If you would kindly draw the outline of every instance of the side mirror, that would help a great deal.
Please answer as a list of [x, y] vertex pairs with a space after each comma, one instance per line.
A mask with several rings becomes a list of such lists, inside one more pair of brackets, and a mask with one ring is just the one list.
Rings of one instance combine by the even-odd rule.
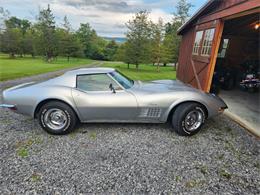
[[116, 93], [115, 89], [112, 84], [112, 82], [109, 86], [109, 89], [113, 92], [111, 93]]

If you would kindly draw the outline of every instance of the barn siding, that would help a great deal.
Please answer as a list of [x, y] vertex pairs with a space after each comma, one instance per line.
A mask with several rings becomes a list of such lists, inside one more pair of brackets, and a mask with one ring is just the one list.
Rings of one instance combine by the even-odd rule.
[[[207, 74], [209, 73], [210, 69], [209, 65], [211, 61], [211, 56], [207, 57], [195, 56], [192, 55], [193, 44], [195, 37], [195, 32], [199, 30], [206, 29], [214, 27], [217, 27], [219, 23], [215, 21], [216, 22], [210, 22], [205, 24], [199, 25], [189, 29], [182, 37], [182, 41], [180, 49], [179, 63], [179, 67], [177, 73], [177, 78], [182, 81], [190, 84], [194, 87], [199, 88], [200, 84], [202, 90], [207, 90]], [[196, 74], [196, 76], [194, 72], [191, 61], [195, 62], [194, 63]], [[213, 42], [212, 51], [212, 52], [216, 51], [214, 49], [216, 45]], [[198, 83], [197, 79], [199, 80], [199, 84]], [[218, 33], [218, 30], [215, 32]], [[214, 35], [217, 36], [216, 34]]]
[[190, 64], [193, 42], [193, 36], [195, 28], [191, 28], [186, 34], [182, 36], [182, 40], [180, 48], [179, 57], [179, 66], [177, 70], [177, 78], [182, 81], [187, 82], [190, 80], [190, 75], [192, 74], [192, 70], [190, 66]]
[[216, 6], [215, 7], [211, 12], [211, 13], [213, 12], [217, 12], [228, 8], [235, 5], [248, 1], [249, 0], [220, 0], [220, 3], [216, 4], [218, 5]]
[[[201, 15], [197, 23], [202, 23], [214, 20], [216, 19], [225, 18], [235, 14], [244, 12], [248, 10], [255, 9], [260, 7], [260, 1], [258, 0], [248, 0], [244, 1], [236, 1], [236, 4], [224, 4], [225, 2], [226, 1], [221, 1], [220, 4], [223, 8], [219, 10], [213, 9], [210, 13], [205, 15]], [[222, 5], [223, 3], [224, 5]]]
[[[258, 6], [259, 8], [259, 0], [230, 0], [224, 1], [220, 1], [215, 1], [207, 10], [207, 8], [200, 14], [201, 15], [179, 33], [182, 35], [182, 40], [180, 48], [179, 60], [179, 64], [177, 72], [177, 78], [183, 82], [188, 83], [197, 88], [198, 86], [194, 72], [191, 64], [191, 60], [193, 60], [196, 70], [197, 76], [199, 79], [201, 87], [204, 91], [208, 91], [211, 83], [213, 66], [215, 66], [214, 58], [211, 57], [216, 56], [222, 32], [221, 27], [223, 30], [223, 22], [219, 16], [218, 18], [218, 13], [225, 15], [229, 12], [225, 12], [229, 9], [232, 9], [232, 14], [234, 14], [234, 9], [238, 13], [254, 8]], [[214, 44], [212, 48], [212, 53], [210, 57], [207, 62], [197, 59], [192, 56], [192, 49], [196, 31], [201, 28], [204, 29], [208, 26], [213, 22], [217, 22], [217, 26], [216, 33], [213, 40]], [[238, 10], [242, 8], [244, 10]], [[217, 20], [215, 19], [220, 18]]]

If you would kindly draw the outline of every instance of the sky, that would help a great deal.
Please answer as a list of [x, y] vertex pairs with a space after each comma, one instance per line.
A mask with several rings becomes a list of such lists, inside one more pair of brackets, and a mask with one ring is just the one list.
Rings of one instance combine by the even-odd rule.
[[[170, 22], [173, 17], [172, 13], [174, 12], [178, 0], [0, 0], [0, 6], [9, 11], [11, 16], [14, 16], [32, 21], [35, 21], [40, 9], [47, 8], [48, 4], [53, 12], [57, 25], [61, 25], [64, 17], [66, 15], [73, 28], [76, 29], [80, 26], [80, 23], [89, 23], [96, 31], [99, 36], [112, 37], [124, 37], [127, 30], [124, 24], [133, 17], [135, 13], [141, 10], [148, 10], [150, 13], [150, 19], [155, 22], [156, 22], [160, 16], [165, 22]], [[195, 13], [207, 0], [188, 0], [193, 6], [190, 12], [191, 15]]]

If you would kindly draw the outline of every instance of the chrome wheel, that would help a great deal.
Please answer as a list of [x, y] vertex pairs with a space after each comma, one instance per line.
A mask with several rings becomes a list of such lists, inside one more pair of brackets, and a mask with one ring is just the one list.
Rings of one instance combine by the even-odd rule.
[[48, 110], [47, 110], [43, 117], [44, 119], [44, 123], [51, 129], [57, 131], [62, 129], [66, 126], [68, 119], [66, 113], [62, 110], [57, 108], [53, 108]]
[[202, 111], [198, 110], [194, 110], [190, 112], [186, 115], [184, 122], [185, 122], [185, 128], [189, 131], [194, 131], [196, 130], [202, 125], [203, 121], [203, 115]]

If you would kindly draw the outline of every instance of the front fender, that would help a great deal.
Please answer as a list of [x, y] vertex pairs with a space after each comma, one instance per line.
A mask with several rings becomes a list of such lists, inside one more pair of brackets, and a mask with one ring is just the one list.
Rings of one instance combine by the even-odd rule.
[[[179, 105], [183, 103], [190, 102], [200, 103], [200, 104], [204, 105], [207, 110], [208, 113], [210, 109], [211, 110], [205, 102], [202, 102], [196, 99], [187, 98], [185, 99], [178, 100], [172, 103], [165, 112], [163, 116], [162, 117], [162, 121], [167, 121], [169, 115], [171, 111], [177, 107]], [[208, 114], [209, 116], [209, 113]]]
[[167, 121], [169, 115], [171, 111], [179, 105], [186, 102], [194, 102], [204, 105], [207, 110], [207, 117], [209, 118], [217, 115], [221, 112], [218, 111], [222, 108], [227, 108], [227, 106], [224, 101], [220, 98], [212, 95], [213, 94], [209, 94], [205, 93], [206, 94], [194, 94], [187, 96], [189, 98], [182, 98], [175, 101], [170, 105], [164, 114], [162, 118], [163, 121]]

